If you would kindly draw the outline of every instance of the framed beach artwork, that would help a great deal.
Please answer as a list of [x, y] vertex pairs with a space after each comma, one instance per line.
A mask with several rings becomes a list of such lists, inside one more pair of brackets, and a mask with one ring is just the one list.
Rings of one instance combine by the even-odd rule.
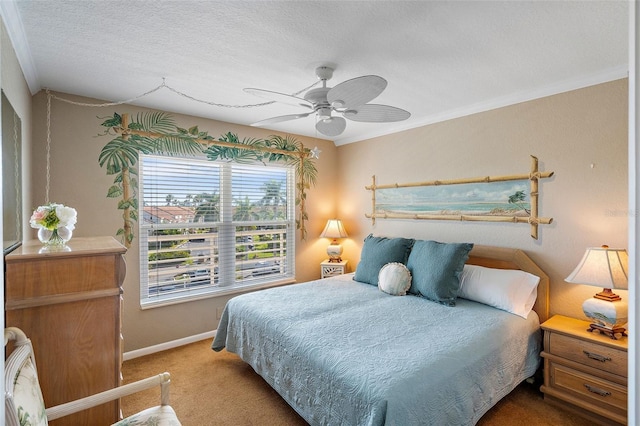
[[366, 215], [374, 225], [377, 218], [391, 219], [443, 220], [527, 223], [531, 225], [531, 237], [538, 239], [538, 224], [550, 224], [553, 218], [538, 217], [539, 179], [551, 177], [554, 172], [538, 172], [538, 158], [531, 156], [531, 171], [526, 174], [502, 176], [489, 176], [448, 180], [439, 180], [411, 183], [377, 184], [374, 175], [372, 185], [365, 188], [372, 191], [372, 213]]
[[421, 214], [436, 215], [515, 216], [528, 217], [530, 213], [529, 181], [525, 180], [488, 183], [472, 183], [453, 185], [447, 185], [391, 188], [379, 189], [376, 196], [375, 214]]

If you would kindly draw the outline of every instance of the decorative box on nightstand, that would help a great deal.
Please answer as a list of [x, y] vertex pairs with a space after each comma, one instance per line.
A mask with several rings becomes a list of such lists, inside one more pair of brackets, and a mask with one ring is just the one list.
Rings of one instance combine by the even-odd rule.
[[563, 407], [588, 418], [598, 424], [627, 424], [627, 337], [615, 340], [607, 336], [587, 331], [589, 322], [556, 315], [541, 325], [544, 332], [544, 350], [541, 355], [544, 359], [544, 383], [541, 387], [545, 400]]
[[339, 275], [343, 274], [347, 272], [347, 268], [348, 260], [343, 260], [340, 262], [331, 262], [327, 259], [321, 263], [321, 278], [325, 278]]

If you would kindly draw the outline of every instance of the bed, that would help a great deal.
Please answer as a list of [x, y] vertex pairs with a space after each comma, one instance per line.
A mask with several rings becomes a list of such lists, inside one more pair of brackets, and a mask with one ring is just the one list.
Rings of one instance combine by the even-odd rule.
[[[435, 302], [419, 294], [393, 295], [370, 283], [357, 281], [360, 264], [357, 272], [305, 283], [259, 291], [232, 298], [225, 307], [212, 346], [216, 352], [225, 349], [237, 354], [259, 374], [311, 425], [473, 425], [494, 405], [524, 380], [534, 375], [540, 365], [541, 333], [539, 325], [548, 318], [549, 277], [521, 250], [475, 245], [462, 259], [459, 272], [460, 283], [471, 283], [467, 269], [516, 273], [536, 278], [531, 310], [517, 315], [489, 305], [499, 303], [491, 300], [483, 303], [457, 296], [454, 306]], [[387, 259], [376, 259], [379, 264], [405, 266]], [[365, 264], [366, 239], [360, 263]], [[406, 266], [410, 266], [410, 253], [403, 259]], [[413, 280], [420, 274], [415, 266]]]

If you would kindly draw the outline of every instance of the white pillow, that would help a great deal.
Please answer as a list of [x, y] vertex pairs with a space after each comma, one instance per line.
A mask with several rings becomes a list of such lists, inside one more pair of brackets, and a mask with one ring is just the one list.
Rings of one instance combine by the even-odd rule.
[[393, 262], [384, 265], [380, 270], [378, 277], [378, 286], [380, 290], [391, 295], [404, 296], [411, 285], [412, 276], [409, 270], [403, 263]]
[[486, 304], [517, 315], [526, 318], [532, 309], [537, 297], [537, 288], [540, 278], [534, 275], [521, 270], [497, 269], [465, 264], [460, 277], [461, 286], [458, 296], [464, 298]]

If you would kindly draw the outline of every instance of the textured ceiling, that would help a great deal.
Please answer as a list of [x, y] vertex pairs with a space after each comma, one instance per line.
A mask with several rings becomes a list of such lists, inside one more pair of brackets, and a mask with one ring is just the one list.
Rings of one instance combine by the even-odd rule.
[[[232, 108], [209, 105], [213, 103], [235, 106], [261, 103], [265, 100], [243, 92], [246, 86], [293, 94], [317, 81], [313, 70], [320, 64], [333, 64], [336, 68], [328, 87], [361, 75], [377, 74], [389, 81], [386, 90], [372, 102], [404, 108], [413, 114], [408, 121], [385, 124], [347, 122], [347, 130], [333, 141], [343, 144], [627, 76], [628, 65], [628, 3], [624, 1], [214, 1], [0, 0], [0, 10], [32, 93], [46, 89], [111, 101], [130, 99], [156, 87], [165, 79], [167, 86], [208, 103], [195, 102], [163, 88], [132, 104], [246, 125], [270, 117], [304, 111], [282, 103], [250, 108]], [[322, 137], [314, 131], [315, 116], [269, 126], [281, 132]]]

